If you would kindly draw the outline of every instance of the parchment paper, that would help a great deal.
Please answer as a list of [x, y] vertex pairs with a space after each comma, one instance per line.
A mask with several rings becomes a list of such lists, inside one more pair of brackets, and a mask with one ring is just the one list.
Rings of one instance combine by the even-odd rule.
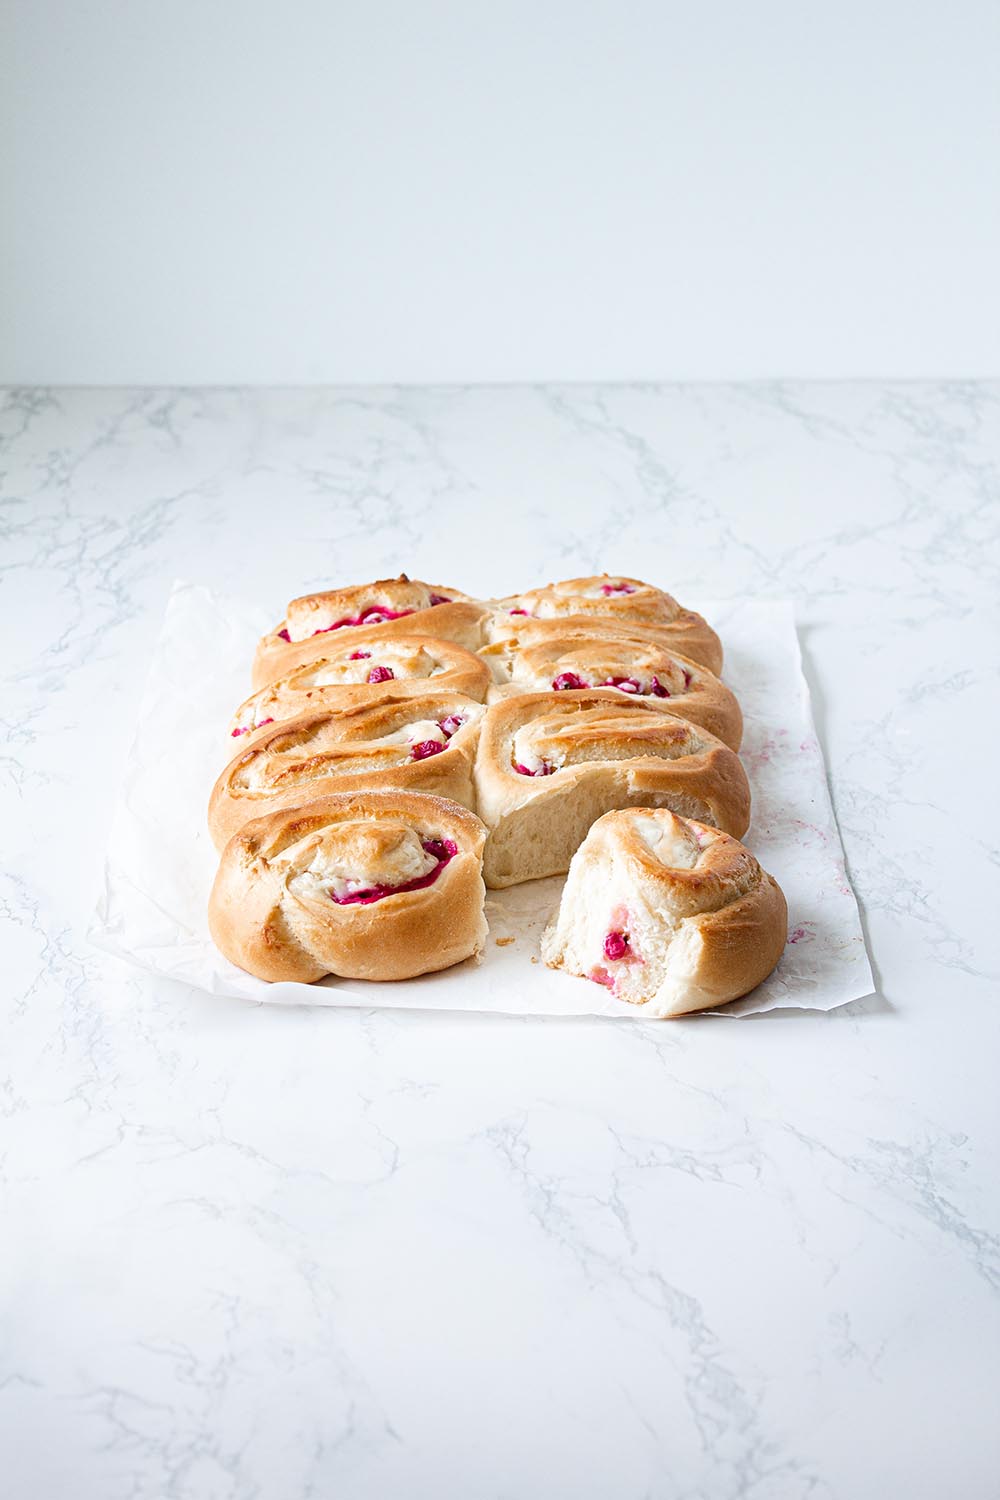
[[[490, 934], [483, 959], [410, 981], [383, 984], [330, 978], [315, 985], [265, 983], [244, 973], [221, 956], [210, 941], [204, 909], [218, 861], [204, 822], [212, 782], [232, 754], [225, 728], [230, 715], [250, 690], [250, 665], [256, 640], [274, 621], [268, 613], [194, 585], [176, 583], [156, 646], [106, 858], [104, 889], [90, 934], [94, 942], [147, 970], [213, 993], [269, 1003], [487, 1011], [521, 1015], [599, 1015], [642, 1021], [643, 1010], [615, 1000], [598, 984], [551, 971], [537, 958], [540, 934], [559, 897], [563, 878], [529, 883], [487, 897]], [[747, 602], [699, 606], [723, 638], [726, 654], [725, 679], [738, 696], [746, 719], [742, 756], [753, 790], [753, 819], [746, 843], [784, 888], [789, 908], [789, 942], [777, 971], [753, 993], [718, 1013], [736, 1016], [789, 1007], [828, 1010], [873, 991], [872, 976], [826, 783], [822, 753], [815, 734], [790, 602]]]

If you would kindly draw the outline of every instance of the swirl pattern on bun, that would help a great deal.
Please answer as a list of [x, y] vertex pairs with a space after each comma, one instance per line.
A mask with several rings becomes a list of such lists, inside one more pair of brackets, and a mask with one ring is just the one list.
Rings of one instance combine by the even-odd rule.
[[750, 793], [745, 773], [736, 753], [707, 731], [667, 711], [656, 698], [630, 698], [614, 690], [529, 694], [505, 699], [489, 707], [483, 723], [475, 765], [476, 808], [490, 832], [483, 864], [487, 885], [496, 888], [563, 872], [594, 821], [607, 811], [631, 806], [666, 807], [741, 836], [749, 824]]
[[486, 937], [481, 859], [486, 830], [472, 813], [451, 801], [421, 793], [376, 791], [334, 794], [251, 821], [226, 844], [209, 902], [209, 924], [215, 943], [229, 960], [262, 980], [313, 982], [328, 974], [371, 980], [398, 980], [448, 967], [480, 952]]
[[451, 690], [483, 702], [490, 682], [490, 669], [480, 657], [451, 642], [418, 635], [383, 636], [377, 631], [358, 630], [345, 637], [327, 637], [328, 645], [315, 647], [316, 656], [250, 696], [239, 706], [228, 727], [227, 738], [240, 739], [271, 723], [281, 723], [304, 712], [336, 707], [346, 701], [375, 701], [390, 691], [401, 696], [433, 690]]
[[491, 685], [486, 698], [490, 703], [506, 696], [541, 691], [574, 691], [610, 688], [632, 697], [652, 697], [671, 712], [702, 726], [736, 751], [742, 739], [742, 713], [734, 694], [708, 669], [656, 643], [614, 636], [595, 637], [589, 621], [564, 623], [539, 639], [527, 632], [525, 640], [516, 632], [479, 652], [500, 680]]
[[208, 825], [215, 845], [220, 849], [246, 821], [276, 810], [294, 807], [335, 791], [386, 789], [430, 792], [473, 807], [472, 768], [484, 706], [461, 694], [429, 691], [418, 695], [387, 692], [373, 704], [368, 696], [336, 708], [309, 712], [257, 731], [246, 748], [236, 754], [217, 779], [209, 802]]
[[489, 607], [453, 589], [427, 584], [402, 574], [397, 578], [305, 595], [291, 601], [283, 621], [259, 641], [254, 661], [252, 678], [255, 689], [267, 685], [320, 654], [332, 638], [343, 631], [377, 629], [381, 635], [418, 634], [448, 640], [474, 651], [482, 642], [483, 622]]
[[486, 624], [488, 643], [503, 639], [508, 634], [530, 624], [538, 641], [558, 632], [553, 622], [592, 626], [591, 635], [603, 635], [619, 626], [627, 638], [654, 640], [719, 674], [722, 667], [722, 647], [718, 637], [701, 615], [682, 606], [670, 594], [640, 580], [609, 575], [567, 580], [500, 600]]

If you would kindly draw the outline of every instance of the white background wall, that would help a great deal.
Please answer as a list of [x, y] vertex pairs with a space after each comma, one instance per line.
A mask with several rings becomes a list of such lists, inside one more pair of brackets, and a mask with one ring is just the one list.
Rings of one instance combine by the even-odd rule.
[[0, 0], [3, 92], [0, 380], [7, 382], [297, 382], [974, 374], [1000, 374], [1000, 4], [995, 0], [512, 0]]

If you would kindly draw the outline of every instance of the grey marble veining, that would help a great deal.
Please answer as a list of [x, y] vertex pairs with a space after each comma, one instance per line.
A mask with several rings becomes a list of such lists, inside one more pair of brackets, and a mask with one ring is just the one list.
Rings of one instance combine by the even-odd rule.
[[[669, 1497], [675, 1500], [867, 1500], [995, 1497], [1000, 1458], [995, 1412], [999, 1365], [997, 817], [991, 805], [1000, 635], [1000, 387], [959, 384], [282, 391], [8, 391], [0, 404], [0, 513], [3, 1036], [0, 1052], [0, 1191], [3, 1207], [0, 1451], [11, 1496], [114, 1500], [299, 1500], [305, 1497]], [[104, 837], [159, 616], [175, 575], [281, 607], [303, 587], [399, 571], [483, 592], [604, 567], [647, 575], [684, 597], [793, 596], [851, 876], [862, 904], [881, 993], [842, 1012], [648, 1026], [391, 1013], [262, 1010], [146, 980], [89, 947], [82, 936], [97, 894]]]

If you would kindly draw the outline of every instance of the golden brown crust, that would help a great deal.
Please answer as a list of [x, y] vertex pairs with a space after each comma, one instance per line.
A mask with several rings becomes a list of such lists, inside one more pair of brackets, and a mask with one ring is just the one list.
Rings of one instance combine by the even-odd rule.
[[[292, 808], [333, 792], [378, 788], [431, 793], [473, 807], [472, 771], [483, 706], [460, 694], [446, 692], [386, 693], [376, 701], [347, 697], [340, 707], [306, 713], [288, 721], [258, 730], [222, 771], [211, 794], [208, 817], [212, 839], [219, 850], [249, 820], [277, 810]], [[437, 741], [445, 747], [421, 759], [413, 747]]]
[[354, 632], [377, 633], [379, 637], [417, 634], [454, 642], [474, 652], [482, 642], [482, 629], [489, 606], [444, 586], [430, 585], [402, 574], [397, 578], [305, 595], [291, 601], [283, 621], [259, 641], [253, 666], [252, 680], [255, 690], [278, 679], [319, 655], [345, 630], [356, 642], [362, 638]]
[[749, 893], [725, 908], [691, 918], [682, 930], [682, 940], [692, 956], [669, 990], [664, 990], [658, 1015], [677, 1016], [725, 1004], [747, 994], [771, 974], [781, 958], [787, 939], [787, 904], [783, 893], [773, 877], [762, 871], [760, 879]]
[[[788, 910], [779, 886], [740, 842], [715, 828], [662, 810], [630, 810], [609, 813], [596, 822], [574, 858], [558, 912], [543, 937], [542, 952], [546, 963], [601, 983], [622, 999], [642, 1005], [648, 1015], [667, 1017], [725, 1004], [748, 993], [772, 972], [785, 948]], [[610, 934], [618, 945], [609, 951], [605, 942]]]
[[665, 806], [742, 836], [749, 824], [750, 790], [738, 756], [705, 730], [664, 710], [656, 699], [631, 699], [613, 690], [528, 694], [502, 700], [486, 710], [475, 765], [476, 809], [490, 830], [484, 867], [487, 885], [495, 888], [562, 872], [595, 819], [612, 809], [633, 806]]
[[532, 621], [521, 633], [514, 627], [503, 639], [480, 649], [480, 657], [487, 661], [498, 679], [487, 692], [490, 704], [506, 696], [555, 689], [565, 691], [605, 687], [614, 682], [629, 696], [650, 696], [671, 712], [700, 725], [735, 750], [739, 750], [742, 734], [742, 715], [736, 696], [708, 669], [655, 641], [624, 638], [618, 631], [605, 637], [594, 634], [594, 621], [564, 621], [540, 638], [531, 629]]
[[718, 677], [722, 670], [723, 654], [720, 639], [700, 614], [678, 607], [678, 614], [655, 623], [634, 619], [583, 614], [536, 619], [513, 614], [503, 608], [496, 609], [486, 619], [484, 629], [488, 646], [516, 637], [524, 645], [542, 644], [562, 638], [569, 628], [595, 640], [645, 642], [676, 653], [705, 667]]
[[643, 581], [619, 575], [602, 574], [551, 583], [498, 601], [499, 608], [508, 612], [523, 611], [528, 618], [545, 619], [586, 616], [620, 622], [625, 621], [655, 625], [672, 623], [682, 612], [681, 606], [669, 593]]
[[[438, 691], [458, 692], [482, 703], [491, 679], [488, 665], [477, 655], [451, 642], [420, 635], [388, 635], [358, 629], [326, 636], [320, 637], [323, 647], [313, 646], [314, 656], [274, 682], [256, 691], [239, 706], [227, 729], [227, 740], [241, 740], [241, 750], [253, 742], [252, 737], [269, 723], [282, 723], [301, 714], [341, 706], [346, 702], [380, 701], [387, 692], [402, 696]], [[366, 680], [373, 675], [379, 680], [371, 683]]]
[[[486, 938], [481, 861], [485, 830], [474, 814], [450, 801], [421, 793], [368, 791], [332, 795], [249, 822], [225, 846], [209, 903], [209, 922], [213, 940], [228, 959], [263, 980], [312, 982], [330, 973], [349, 978], [396, 980], [448, 967], [479, 952]], [[434, 882], [407, 890], [395, 889], [370, 902], [338, 904], [331, 896], [353, 886], [363, 890], [406, 884], [407, 859], [416, 870], [429, 860]], [[452, 842], [455, 854], [425, 851], [427, 841]]]
[[[253, 670], [254, 693], [238, 710], [228, 732], [235, 754], [215, 784], [208, 809], [211, 835], [223, 853], [211, 907], [212, 931], [223, 950], [260, 978], [313, 980], [328, 972], [395, 979], [455, 963], [481, 945], [483, 839], [488, 882], [498, 887], [564, 870], [593, 822], [612, 807], [667, 807], [741, 834], [749, 821], [749, 788], [736, 754], [743, 726], [738, 703], [718, 680], [722, 645], [707, 623], [664, 591], [635, 579], [607, 575], [567, 580], [489, 604], [404, 575], [292, 599], [283, 622], [259, 642]], [[459, 816], [461, 854], [433, 866], [432, 885], [418, 873], [432, 856], [412, 831], [430, 803]], [[703, 929], [711, 961], [703, 987], [710, 988], [726, 948], [710, 922], [714, 913], [700, 907], [684, 920], [693, 952]], [[339, 895], [344, 863], [377, 882], [377, 899]], [[561, 672], [575, 673], [588, 687], [540, 692]], [[552, 763], [552, 775], [522, 775], [514, 768], [517, 756], [536, 768]], [[591, 691], [589, 683], [616, 678], [620, 685]], [[766, 900], [764, 879], [745, 899]], [[738, 929], [737, 903], [731, 902], [729, 933]], [[405, 870], [419, 871], [406, 891]]]

